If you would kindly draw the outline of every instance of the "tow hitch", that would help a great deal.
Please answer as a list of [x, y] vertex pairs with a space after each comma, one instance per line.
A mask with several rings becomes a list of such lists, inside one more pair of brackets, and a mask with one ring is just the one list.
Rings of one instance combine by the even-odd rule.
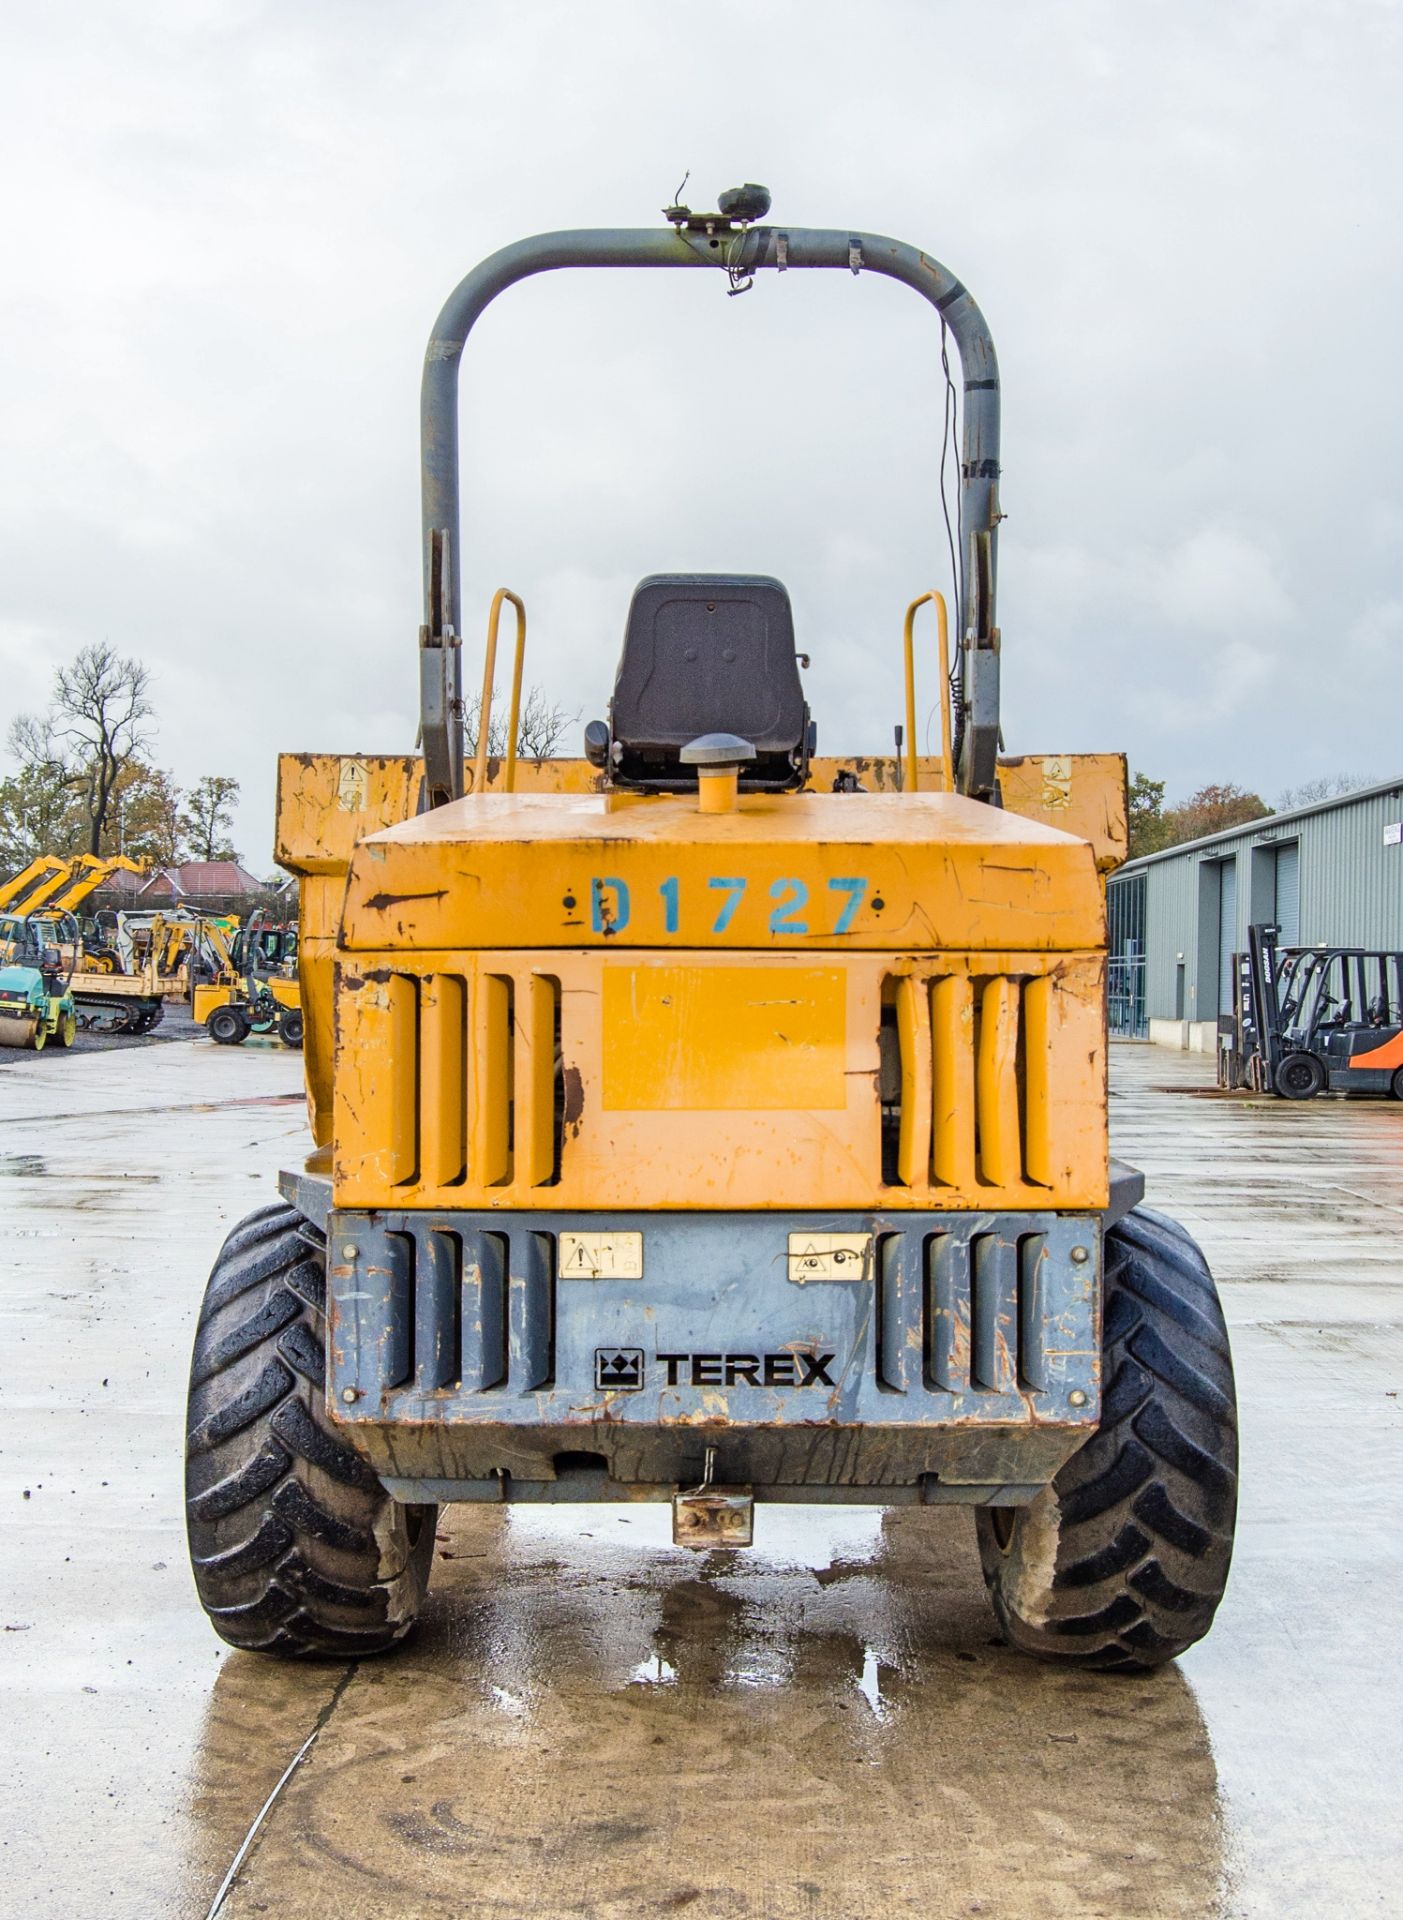
[[753, 1543], [753, 1494], [748, 1488], [720, 1487], [712, 1484], [716, 1449], [708, 1447], [702, 1483], [695, 1489], [677, 1493], [673, 1499], [673, 1540], [675, 1545], [702, 1551], [748, 1547]]

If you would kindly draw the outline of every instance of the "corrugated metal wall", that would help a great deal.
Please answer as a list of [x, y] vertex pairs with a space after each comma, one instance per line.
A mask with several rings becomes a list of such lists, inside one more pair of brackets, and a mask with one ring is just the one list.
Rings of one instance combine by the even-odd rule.
[[1174, 1018], [1178, 953], [1184, 953], [1186, 995], [1184, 1017], [1197, 1018], [1193, 994], [1196, 972], [1198, 861], [1186, 858], [1158, 861], [1147, 867], [1146, 941], [1147, 951], [1146, 1009], [1148, 1018]]
[[1383, 795], [1351, 807], [1346, 805], [1300, 820], [1300, 939], [1302, 944], [1330, 943], [1384, 948], [1403, 947], [1403, 846], [1383, 844], [1384, 827], [1403, 815], [1403, 798]]
[[[1211, 1020], [1216, 1012], [1217, 983], [1200, 958], [1209, 953], [1216, 967], [1220, 929], [1199, 927], [1200, 901], [1216, 902], [1228, 893], [1218, 872], [1200, 877], [1205, 862], [1233, 861], [1236, 871], [1233, 946], [1243, 948], [1252, 907], [1252, 848], [1298, 846], [1298, 941], [1403, 950], [1403, 845], [1384, 845], [1384, 827], [1403, 818], [1403, 785], [1390, 791], [1361, 797], [1346, 796], [1316, 813], [1254, 823], [1232, 837], [1154, 859], [1125, 873], [1125, 882], [1142, 872], [1146, 881], [1146, 1004], [1149, 1018]], [[1180, 953], [1185, 973], [1182, 1012], [1176, 1012], [1176, 982]]]

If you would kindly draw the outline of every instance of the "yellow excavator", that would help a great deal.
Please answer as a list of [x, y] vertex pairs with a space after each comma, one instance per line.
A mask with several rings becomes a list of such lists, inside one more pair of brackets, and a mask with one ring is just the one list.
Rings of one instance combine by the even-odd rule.
[[71, 863], [58, 856], [40, 855], [31, 860], [22, 870], [7, 881], [0, 882], [0, 910], [18, 916], [21, 904], [26, 897], [57, 874], [67, 874], [71, 869]]
[[48, 912], [72, 913], [118, 870], [142, 875], [147, 869], [125, 856], [98, 856], [86, 854], [68, 858], [41, 855], [11, 881], [0, 888], [0, 909], [19, 915]]

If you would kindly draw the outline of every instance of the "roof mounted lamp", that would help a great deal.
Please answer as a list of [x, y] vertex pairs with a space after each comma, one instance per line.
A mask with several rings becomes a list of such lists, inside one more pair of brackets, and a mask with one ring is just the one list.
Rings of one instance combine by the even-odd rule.
[[682, 764], [696, 767], [698, 775], [698, 797], [699, 811], [706, 814], [730, 813], [736, 809], [739, 769], [757, 756], [753, 744], [732, 733], [716, 732], [699, 736], [681, 748], [679, 757]]

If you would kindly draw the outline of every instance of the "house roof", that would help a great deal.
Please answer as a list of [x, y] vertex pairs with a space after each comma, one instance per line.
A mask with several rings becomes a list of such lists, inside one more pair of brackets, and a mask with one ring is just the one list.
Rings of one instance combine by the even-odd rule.
[[193, 862], [157, 869], [140, 887], [140, 894], [172, 895], [178, 897], [202, 897], [242, 895], [262, 890], [262, 883], [236, 860], [219, 860], [207, 862]]

